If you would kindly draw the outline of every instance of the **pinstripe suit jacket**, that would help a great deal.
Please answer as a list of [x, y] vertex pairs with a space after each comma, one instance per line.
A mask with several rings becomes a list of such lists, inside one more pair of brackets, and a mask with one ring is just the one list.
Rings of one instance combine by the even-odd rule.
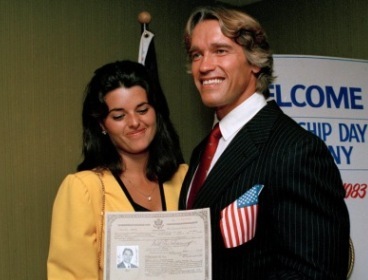
[[[260, 279], [346, 279], [348, 263], [349, 221], [348, 213], [344, 200], [345, 194], [339, 171], [324, 142], [316, 136], [300, 127], [297, 123], [283, 113], [274, 101], [271, 101], [249, 122], [241, 129], [214, 166], [196, 197], [193, 208], [210, 208], [212, 232], [212, 253], [213, 279], [255, 280]], [[259, 206], [255, 238], [235, 248], [225, 249], [219, 225], [220, 211], [256, 184], [263, 184], [264, 187], [259, 197]], [[193, 150], [188, 173], [184, 181], [178, 209], [186, 209], [186, 198], [190, 182], [197, 166], [206, 141], [206, 139]]]

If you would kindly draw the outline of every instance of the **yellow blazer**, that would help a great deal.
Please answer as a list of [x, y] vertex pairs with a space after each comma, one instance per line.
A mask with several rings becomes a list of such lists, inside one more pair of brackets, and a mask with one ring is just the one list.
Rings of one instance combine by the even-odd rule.
[[[120, 186], [113, 176], [110, 171], [104, 171], [99, 177], [98, 173], [91, 171], [84, 171], [73, 174], [69, 174], [62, 183], [55, 198], [52, 215], [50, 245], [47, 263], [47, 268], [48, 280], [99, 280], [103, 279], [103, 250], [104, 246], [103, 241], [103, 212], [134, 212], [133, 208]], [[167, 211], [178, 210], [178, 200], [181, 186], [188, 168], [187, 164], [182, 164], [174, 175], [172, 179], [163, 184], [164, 192], [166, 201]], [[103, 210], [103, 200], [105, 205]]]

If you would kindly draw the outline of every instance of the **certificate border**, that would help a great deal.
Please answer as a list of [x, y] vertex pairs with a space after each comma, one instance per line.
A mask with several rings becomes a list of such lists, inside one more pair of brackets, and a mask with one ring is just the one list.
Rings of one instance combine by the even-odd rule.
[[104, 254], [105, 258], [104, 265], [104, 279], [110, 280], [110, 266], [111, 258], [110, 260], [111, 253], [107, 254], [106, 252], [111, 252], [111, 225], [118, 219], [124, 218], [125, 219], [136, 219], [141, 217], [146, 218], [161, 218], [184, 217], [197, 216], [202, 219], [203, 223], [203, 227], [205, 238], [205, 263], [204, 267], [205, 269], [204, 276], [205, 276], [204, 280], [210, 280], [212, 277], [212, 270], [211, 237], [210, 212], [209, 208], [204, 208], [202, 209], [188, 210], [178, 211], [156, 212], [106, 212], [105, 217], [105, 250]]

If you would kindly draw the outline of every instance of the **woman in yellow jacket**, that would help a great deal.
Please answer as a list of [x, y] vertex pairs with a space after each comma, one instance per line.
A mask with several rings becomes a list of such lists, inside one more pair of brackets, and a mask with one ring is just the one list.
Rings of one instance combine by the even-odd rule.
[[96, 70], [86, 89], [82, 115], [83, 125], [83, 160], [78, 166], [77, 173], [68, 175], [61, 184], [53, 205], [50, 245], [47, 267], [49, 280], [89, 279], [103, 279], [104, 212], [163, 211], [177, 210], [179, 193], [187, 168], [183, 160], [178, 137], [169, 117], [169, 112], [164, 95], [152, 80], [144, 67], [138, 63], [129, 61], [119, 61], [102, 66]]

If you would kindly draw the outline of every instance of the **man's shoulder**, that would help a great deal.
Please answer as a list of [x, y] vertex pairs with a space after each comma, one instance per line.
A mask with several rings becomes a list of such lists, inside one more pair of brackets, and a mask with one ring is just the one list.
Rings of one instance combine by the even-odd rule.
[[269, 131], [268, 139], [272, 139], [277, 142], [279, 142], [277, 139], [283, 139], [279, 143], [284, 143], [284, 144], [297, 141], [297, 142], [306, 140], [307, 141], [322, 141], [319, 137], [304, 128], [294, 119], [288, 115], [284, 113], [275, 101], [271, 101], [260, 111], [258, 116], [258, 120], [253, 123], [252, 127], [258, 134], [260, 130], [266, 133]]

